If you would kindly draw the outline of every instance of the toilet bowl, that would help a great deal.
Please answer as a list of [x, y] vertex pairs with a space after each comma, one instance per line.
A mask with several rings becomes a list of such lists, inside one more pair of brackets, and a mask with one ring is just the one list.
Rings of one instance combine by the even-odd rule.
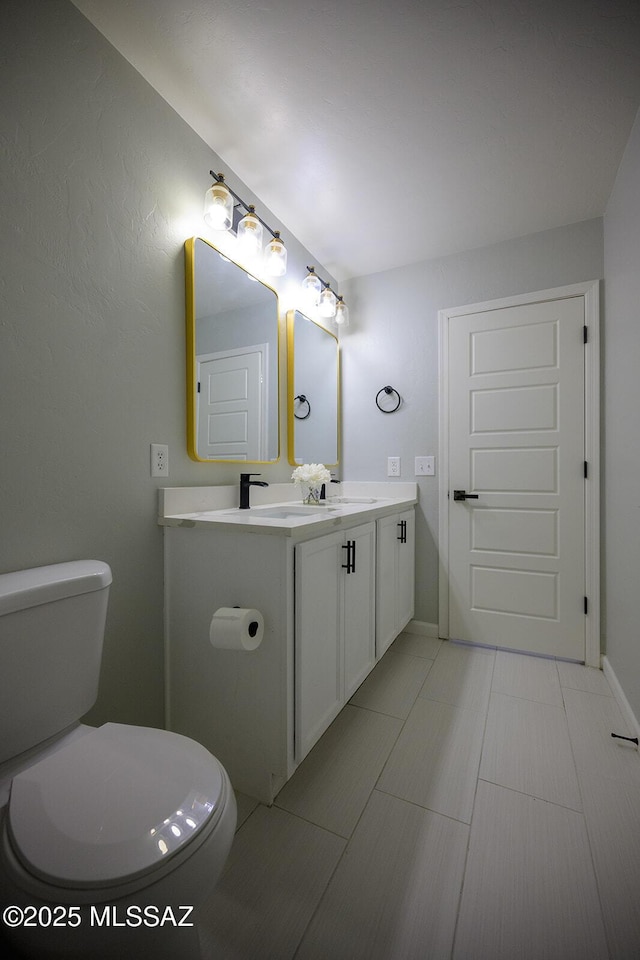
[[[101, 645], [110, 575], [107, 565], [89, 560], [0, 576], [0, 701], [10, 706], [0, 722], [0, 899], [5, 938], [27, 957], [110, 958], [144, 950], [154, 957], [199, 957], [198, 908], [218, 880], [231, 846], [236, 822], [235, 798], [225, 769], [203, 746], [186, 737], [168, 731], [114, 723], [92, 728], [79, 724], [77, 711], [86, 703], [85, 687], [95, 688], [99, 659], [86, 648]], [[71, 698], [76, 719], [58, 728], [69, 714]]]

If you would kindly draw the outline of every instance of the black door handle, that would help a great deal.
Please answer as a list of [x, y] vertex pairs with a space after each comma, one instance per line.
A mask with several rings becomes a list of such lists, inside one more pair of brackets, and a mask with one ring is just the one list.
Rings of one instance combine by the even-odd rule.
[[468, 494], [463, 490], [454, 490], [454, 501], [463, 501], [467, 499], [479, 499], [479, 495]]

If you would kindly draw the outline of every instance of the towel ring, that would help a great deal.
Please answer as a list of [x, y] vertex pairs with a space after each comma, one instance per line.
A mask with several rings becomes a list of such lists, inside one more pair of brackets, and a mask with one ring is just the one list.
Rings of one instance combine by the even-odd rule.
[[306, 419], [310, 416], [311, 410], [310, 404], [306, 396], [302, 394], [294, 398], [294, 403], [299, 400], [301, 404], [306, 404], [308, 408], [306, 414], [302, 415], [297, 414], [294, 410], [294, 418], [302, 420]]
[[[375, 401], [378, 408], [384, 413], [393, 413], [398, 409], [402, 401], [401, 397], [397, 390], [390, 386], [386, 386], [379, 390]], [[380, 404], [380, 397], [382, 393], [388, 396], [395, 394], [397, 401], [394, 406], [387, 409], [383, 408]]]

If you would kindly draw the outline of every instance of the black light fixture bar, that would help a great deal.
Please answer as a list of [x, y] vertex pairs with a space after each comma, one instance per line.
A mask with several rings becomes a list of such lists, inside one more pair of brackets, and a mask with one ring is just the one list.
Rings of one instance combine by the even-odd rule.
[[245, 202], [229, 185], [225, 179], [223, 174], [217, 174], [213, 171], [209, 171], [211, 176], [216, 182], [222, 182], [232, 196], [244, 207], [247, 212], [251, 211], [251, 212], [262, 225], [275, 238], [281, 239], [279, 231], [274, 231], [255, 211], [255, 207]]

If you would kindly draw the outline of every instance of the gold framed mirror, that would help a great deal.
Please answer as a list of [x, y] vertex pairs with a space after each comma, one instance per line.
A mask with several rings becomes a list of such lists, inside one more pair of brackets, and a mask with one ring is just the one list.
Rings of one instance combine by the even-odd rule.
[[290, 464], [322, 463], [326, 466], [338, 466], [340, 453], [340, 364], [338, 339], [335, 335], [299, 311], [287, 311], [288, 381], [287, 391], [288, 415], [288, 455]]
[[277, 292], [223, 254], [209, 241], [194, 236], [185, 242], [187, 372], [187, 447], [190, 458], [199, 462], [243, 462], [266, 463], [278, 461], [280, 453], [279, 424], [279, 305]]

